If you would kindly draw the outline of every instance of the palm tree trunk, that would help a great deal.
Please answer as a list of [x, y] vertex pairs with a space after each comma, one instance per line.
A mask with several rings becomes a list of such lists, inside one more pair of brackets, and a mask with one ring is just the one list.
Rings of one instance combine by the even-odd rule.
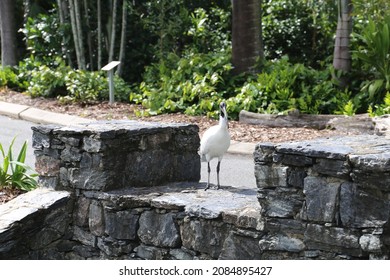
[[238, 74], [244, 72], [249, 72], [253, 71], [259, 58], [263, 58], [263, 47], [261, 35], [261, 0], [248, 0], [244, 1], [240, 0], [232, 0], [233, 10], [232, 39], [232, 61], [235, 74]]
[[15, 0], [0, 0], [0, 26], [1, 30], [0, 34], [1, 38], [1, 58], [2, 66], [13, 66], [17, 64], [17, 44], [16, 35], [15, 8]]
[[98, 67], [99, 71], [102, 67], [102, 31], [101, 12], [101, 0], [97, 0], [97, 33], [98, 47], [97, 45], [98, 51], [98, 57], [97, 59]]
[[[334, 52], [333, 61], [333, 65], [335, 69], [340, 70], [347, 72], [351, 72], [351, 66], [350, 41], [350, 35], [352, 31], [352, 4], [351, 0], [338, 0], [338, 21], [336, 33]], [[339, 79], [340, 85], [343, 89], [347, 85], [348, 81], [345, 75], [341, 75], [343, 76]]]
[[92, 72], [94, 69], [93, 57], [92, 42], [91, 27], [90, 22], [90, 18], [88, 2], [89, 1], [85, 0], [83, 1], [84, 5], [85, 17], [85, 21], [87, 29], [87, 40], [88, 50], [89, 64], [89, 68]]
[[[67, 0], [57, 0], [57, 2], [59, 18], [61, 26], [64, 26], [66, 21], [66, 16], [68, 12], [68, 5]], [[66, 56], [68, 63], [69, 66], [72, 67], [72, 60], [68, 50], [66, 46], [66, 38], [63, 38], [62, 41], [63, 41], [62, 48], [62, 52], [63, 56]]]
[[126, 42], [127, 19], [127, 1], [125, 0], [123, 0], [122, 17], [121, 39], [120, 47], [119, 60], [121, 62], [118, 66], [117, 74], [120, 76], [122, 76], [124, 64], [123, 64], [125, 56]]
[[110, 39], [109, 58], [109, 62], [113, 61], [114, 57], [115, 38], [116, 28], [116, 16], [117, 4], [117, 0], [113, 0], [112, 11], [112, 18], [110, 35]]
[[77, 30], [76, 17], [75, 8], [73, 0], [69, 0], [70, 17], [71, 21], [71, 26], [73, 37], [74, 44], [77, 62], [78, 67], [81, 68], [82, 63], [80, 46], [79, 41], [78, 33]]
[[74, 3], [75, 9], [75, 13], [77, 29], [77, 33], [79, 46], [80, 54], [80, 59], [81, 65], [79, 65], [79, 68], [83, 70], [87, 69], [86, 68], [85, 59], [84, 42], [83, 37], [83, 33], [81, 21], [80, 5], [78, 0], [75, 0]]

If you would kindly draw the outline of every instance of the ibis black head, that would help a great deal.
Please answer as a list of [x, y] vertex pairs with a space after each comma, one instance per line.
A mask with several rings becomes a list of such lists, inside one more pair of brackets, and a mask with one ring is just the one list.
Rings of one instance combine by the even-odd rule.
[[225, 102], [221, 102], [220, 105], [220, 113], [222, 118], [225, 118], [226, 114], [226, 104]]

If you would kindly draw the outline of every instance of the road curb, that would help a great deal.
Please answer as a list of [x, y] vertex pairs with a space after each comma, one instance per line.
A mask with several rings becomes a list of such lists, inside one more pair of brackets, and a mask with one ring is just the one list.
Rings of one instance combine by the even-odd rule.
[[[4, 115], [12, 118], [19, 119], [39, 124], [54, 124], [67, 126], [72, 125], [76, 125], [82, 123], [89, 123], [95, 121], [90, 119], [74, 116], [67, 114], [56, 113], [43, 110], [35, 108], [30, 106], [11, 103], [0, 101], [0, 115]], [[231, 141], [231, 144], [228, 150], [228, 153], [231, 154], [252, 155], [254, 151], [256, 144], [236, 141]]]
[[52, 124], [63, 125], [65, 126], [92, 122], [92, 120], [85, 118], [70, 115], [66, 114], [55, 113], [39, 109], [29, 106], [16, 104], [0, 101], [0, 114], [3, 115], [14, 118], [32, 122], [39, 124]]

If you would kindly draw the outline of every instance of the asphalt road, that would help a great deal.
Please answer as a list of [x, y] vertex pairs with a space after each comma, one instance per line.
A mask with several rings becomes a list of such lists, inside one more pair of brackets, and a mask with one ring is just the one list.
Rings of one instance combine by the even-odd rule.
[[[221, 186], [229, 186], [251, 188], [256, 188], [254, 173], [254, 165], [252, 155], [226, 154], [221, 162], [220, 179]], [[24, 141], [28, 140], [28, 146], [26, 164], [32, 167], [35, 165], [35, 158], [33, 154], [33, 150], [31, 145], [32, 141], [32, 133], [31, 126], [37, 125], [36, 124], [26, 121], [9, 118], [10, 117], [0, 116], [0, 142], [6, 151], [15, 135], [16, 139], [13, 148], [14, 154], [18, 153], [23, 144]], [[217, 159], [211, 160], [211, 176], [210, 183], [215, 184], [217, 183], [216, 171]], [[207, 182], [207, 163], [202, 162], [201, 169], [201, 182]], [[0, 155], [0, 163], [2, 162], [2, 158]]]
[[[12, 151], [13, 151], [13, 155], [17, 156], [24, 142], [24, 141], [28, 141], [27, 155], [26, 160], [26, 164], [34, 168], [35, 162], [35, 158], [33, 154], [32, 144], [32, 133], [31, 126], [36, 125], [27, 121], [18, 120], [3, 116], [0, 116], [0, 141], [6, 153], [14, 137], [16, 137], [15, 140]], [[0, 155], [0, 162], [1, 164], [3, 159]]]

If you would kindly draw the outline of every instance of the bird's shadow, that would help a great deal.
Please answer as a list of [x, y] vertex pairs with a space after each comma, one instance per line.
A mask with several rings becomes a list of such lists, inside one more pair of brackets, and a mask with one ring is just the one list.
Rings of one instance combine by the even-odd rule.
[[218, 188], [219, 187], [215, 184], [210, 183], [208, 189], [206, 189], [207, 185], [207, 183], [202, 183], [199, 183], [200, 187], [203, 187], [204, 191], [211, 191], [209, 190], [217, 191], [221, 190], [222, 191], [227, 191], [239, 194], [250, 195], [257, 195], [257, 189], [251, 188], [229, 186], [227, 185], [222, 185]]

